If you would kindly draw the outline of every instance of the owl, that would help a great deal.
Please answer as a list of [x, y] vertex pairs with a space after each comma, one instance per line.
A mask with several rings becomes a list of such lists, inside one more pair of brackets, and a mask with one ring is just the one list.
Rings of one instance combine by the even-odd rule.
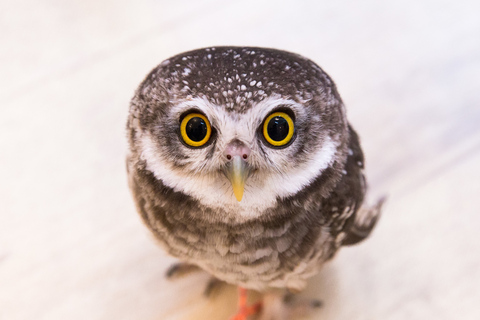
[[[340, 247], [357, 243], [369, 236], [379, 217], [382, 201], [371, 207], [362, 206], [366, 190], [363, 155], [357, 134], [348, 122], [344, 105], [333, 81], [317, 64], [299, 55], [280, 50], [252, 47], [213, 47], [182, 53], [164, 61], [152, 71], [140, 85], [131, 101], [127, 126], [129, 148], [127, 163], [129, 183], [138, 212], [146, 225], [166, 251], [183, 262], [170, 269], [169, 275], [199, 268], [210, 273], [214, 278], [240, 287], [242, 295], [247, 288], [263, 292], [297, 292], [305, 287], [308, 279], [317, 273], [323, 264], [334, 256]], [[266, 299], [261, 311], [264, 318], [280, 319], [287, 314], [267, 305]], [[236, 319], [244, 319], [254, 311], [242, 304]]]

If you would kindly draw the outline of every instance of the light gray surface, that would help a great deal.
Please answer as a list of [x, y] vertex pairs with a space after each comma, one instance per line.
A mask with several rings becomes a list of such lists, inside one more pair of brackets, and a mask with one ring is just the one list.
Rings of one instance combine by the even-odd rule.
[[386, 193], [390, 196], [383, 217], [371, 239], [357, 247], [344, 249], [311, 284], [303, 296], [323, 299], [325, 306], [310, 319], [479, 319], [480, 283], [480, 201], [480, 25], [478, 1], [291, 1], [149, 1], [5, 1], [1, 1], [0, 66], [0, 319], [227, 319], [235, 307], [235, 290], [229, 286], [224, 294], [208, 301], [200, 294], [208, 277], [200, 274], [171, 283], [162, 277], [171, 261], [154, 243], [136, 215], [126, 182], [124, 159], [126, 146], [124, 129], [129, 100], [141, 79], [162, 60], [181, 51], [212, 45], [252, 45], [274, 47], [301, 53], [319, 63], [335, 80], [348, 109], [349, 117], [362, 138], [373, 199]]

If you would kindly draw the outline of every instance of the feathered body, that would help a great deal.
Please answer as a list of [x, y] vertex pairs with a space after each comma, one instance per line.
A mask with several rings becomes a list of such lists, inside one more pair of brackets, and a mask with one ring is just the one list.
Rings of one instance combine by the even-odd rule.
[[[307, 279], [317, 273], [322, 264], [333, 256], [340, 246], [358, 242], [368, 235], [377, 220], [380, 207], [360, 210], [366, 189], [362, 171], [364, 160], [357, 135], [347, 121], [344, 106], [333, 82], [323, 70], [311, 61], [298, 55], [278, 50], [258, 48], [216, 47], [183, 53], [165, 61], [151, 72], [139, 87], [131, 103], [128, 130], [130, 151], [127, 158], [129, 181], [138, 211], [146, 224], [167, 251], [182, 260], [199, 266], [221, 280], [252, 289], [287, 288], [301, 291]], [[231, 143], [245, 144], [251, 151], [247, 160], [251, 170], [245, 185], [245, 192], [242, 201], [237, 201], [223, 169], [227, 163], [224, 151]], [[295, 137], [286, 147], [274, 148], [265, 143], [260, 129], [266, 117], [274, 110], [287, 110], [295, 120]], [[183, 114], [192, 110], [205, 115], [212, 125], [212, 136], [207, 144], [199, 149], [183, 144], [179, 131], [179, 122]]]

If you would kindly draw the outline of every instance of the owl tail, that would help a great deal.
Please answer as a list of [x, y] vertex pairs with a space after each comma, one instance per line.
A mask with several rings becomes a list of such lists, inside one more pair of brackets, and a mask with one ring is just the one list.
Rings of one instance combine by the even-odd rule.
[[345, 239], [343, 240], [342, 245], [353, 245], [360, 242], [369, 236], [375, 226], [381, 215], [381, 210], [386, 198], [385, 196], [382, 196], [373, 207], [361, 207], [356, 214], [354, 222], [349, 231]]

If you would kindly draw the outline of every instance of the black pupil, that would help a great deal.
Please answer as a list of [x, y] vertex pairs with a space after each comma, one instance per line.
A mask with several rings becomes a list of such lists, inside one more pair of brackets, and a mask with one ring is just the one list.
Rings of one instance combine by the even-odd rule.
[[284, 140], [287, 136], [289, 132], [289, 127], [288, 123], [286, 119], [282, 117], [277, 116], [272, 118], [269, 122], [267, 126], [267, 131], [270, 138], [275, 141], [280, 141]]
[[207, 134], [207, 126], [205, 122], [202, 118], [198, 117], [194, 117], [188, 121], [186, 127], [186, 133], [188, 137], [192, 140], [196, 142], [201, 141], [204, 139]]

